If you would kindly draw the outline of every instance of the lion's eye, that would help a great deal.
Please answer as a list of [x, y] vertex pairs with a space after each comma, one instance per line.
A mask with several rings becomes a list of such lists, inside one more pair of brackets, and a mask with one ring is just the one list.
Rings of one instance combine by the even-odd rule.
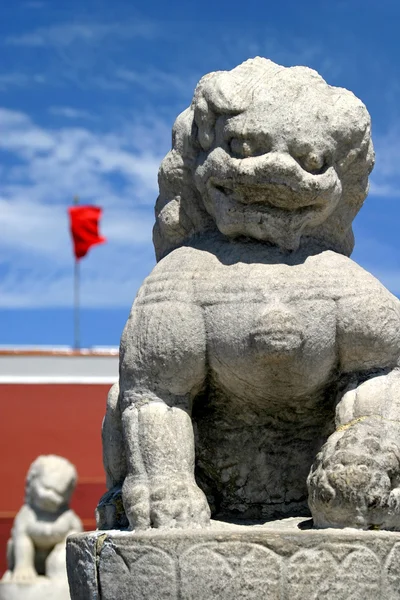
[[298, 158], [298, 160], [301, 165], [303, 169], [312, 174], [320, 174], [324, 172], [328, 166], [327, 163], [326, 157], [312, 152]]
[[252, 156], [252, 148], [249, 142], [245, 140], [242, 140], [237, 138], [233, 138], [230, 143], [231, 152], [235, 157], [240, 158], [244, 158]]

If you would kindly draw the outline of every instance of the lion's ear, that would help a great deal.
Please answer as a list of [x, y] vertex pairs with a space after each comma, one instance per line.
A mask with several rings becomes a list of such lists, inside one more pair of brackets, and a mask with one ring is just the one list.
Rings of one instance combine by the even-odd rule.
[[194, 111], [194, 120], [198, 129], [198, 140], [202, 149], [206, 151], [211, 148], [214, 138], [214, 129], [216, 118], [215, 114], [210, 108], [208, 103], [204, 96], [200, 96], [197, 101]]
[[194, 113], [194, 121], [198, 129], [198, 133], [197, 137], [200, 145], [204, 151], [208, 151], [212, 146], [214, 139], [214, 129], [217, 117], [222, 114], [231, 115], [239, 114], [245, 109], [246, 103], [241, 84], [230, 72], [216, 72], [208, 74], [202, 78], [196, 88], [193, 99], [192, 106]]

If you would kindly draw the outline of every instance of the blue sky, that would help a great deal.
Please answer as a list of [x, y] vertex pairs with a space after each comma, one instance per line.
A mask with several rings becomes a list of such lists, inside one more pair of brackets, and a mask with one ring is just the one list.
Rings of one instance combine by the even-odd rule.
[[137, 3], [127, 0], [76, 0], [62, 1], [18, 0], [1, 3], [0, 16], [0, 344], [72, 344], [72, 284], [73, 262], [65, 209], [77, 193], [82, 201], [103, 206], [102, 231], [109, 243], [94, 248], [81, 263], [82, 345], [116, 345], [138, 286], [154, 265], [151, 233], [159, 162], [169, 149], [171, 128], [175, 117], [189, 104], [195, 84], [202, 75], [213, 70], [229, 69], [248, 58], [259, 54], [287, 66], [299, 64], [317, 69], [329, 83], [349, 88], [365, 102], [371, 114], [377, 161], [371, 180], [371, 192], [355, 223], [356, 247], [353, 258], [377, 276], [394, 293], [400, 295], [400, 165], [400, 37], [398, 33], [400, 10], [399, 0], [362, 0], [254, 2], [204, 1], [200, 3], [152, 1]]

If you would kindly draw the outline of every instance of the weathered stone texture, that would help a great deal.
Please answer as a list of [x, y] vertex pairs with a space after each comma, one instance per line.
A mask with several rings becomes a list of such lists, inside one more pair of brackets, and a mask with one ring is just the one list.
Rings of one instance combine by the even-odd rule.
[[400, 529], [400, 303], [376, 279], [348, 258], [353, 246], [352, 222], [366, 197], [374, 156], [370, 134], [370, 118], [364, 105], [349, 90], [329, 86], [316, 72], [304, 67], [285, 68], [257, 57], [228, 72], [211, 73], [198, 83], [191, 106], [178, 117], [173, 130], [173, 144], [160, 169], [154, 241], [159, 262], [140, 289], [121, 339], [119, 383], [111, 389], [103, 429], [104, 460], [109, 491], [98, 505], [98, 528], [146, 528], [206, 527], [210, 517], [231, 520], [267, 520], [313, 513], [315, 526]]
[[167, 532], [156, 531], [133, 534], [126, 532], [112, 531], [70, 536], [68, 543], [68, 567], [72, 600], [113, 600], [117, 598], [133, 600], [289, 600], [397, 600], [400, 596], [400, 539], [398, 534], [389, 532], [362, 532], [355, 530], [299, 530], [298, 523], [308, 526], [306, 521], [299, 519], [289, 519], [262, 526], [242, 526], [213, 523], [210, 529]]

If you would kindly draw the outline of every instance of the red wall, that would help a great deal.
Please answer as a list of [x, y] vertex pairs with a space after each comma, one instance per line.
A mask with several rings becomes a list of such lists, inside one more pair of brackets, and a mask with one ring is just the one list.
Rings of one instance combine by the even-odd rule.
[[6, 544], [14, 517], [23, 503], [25, 478], [29, 467], [35, 458], [41, 454], [56, 454], [67, 458], [76, 466], [78, 473], [78, 484], [72, 502], [72, 506], [82, 520], [86, 529], [95, 529], [94, 512], [98, 500], [105, 490], [105, 478], [102, 465], [101, 428], [109, 385], [63, 384], [0, 384], [0, 478], [2, 493], [0, 493], [0, 577], [6, 567]]

